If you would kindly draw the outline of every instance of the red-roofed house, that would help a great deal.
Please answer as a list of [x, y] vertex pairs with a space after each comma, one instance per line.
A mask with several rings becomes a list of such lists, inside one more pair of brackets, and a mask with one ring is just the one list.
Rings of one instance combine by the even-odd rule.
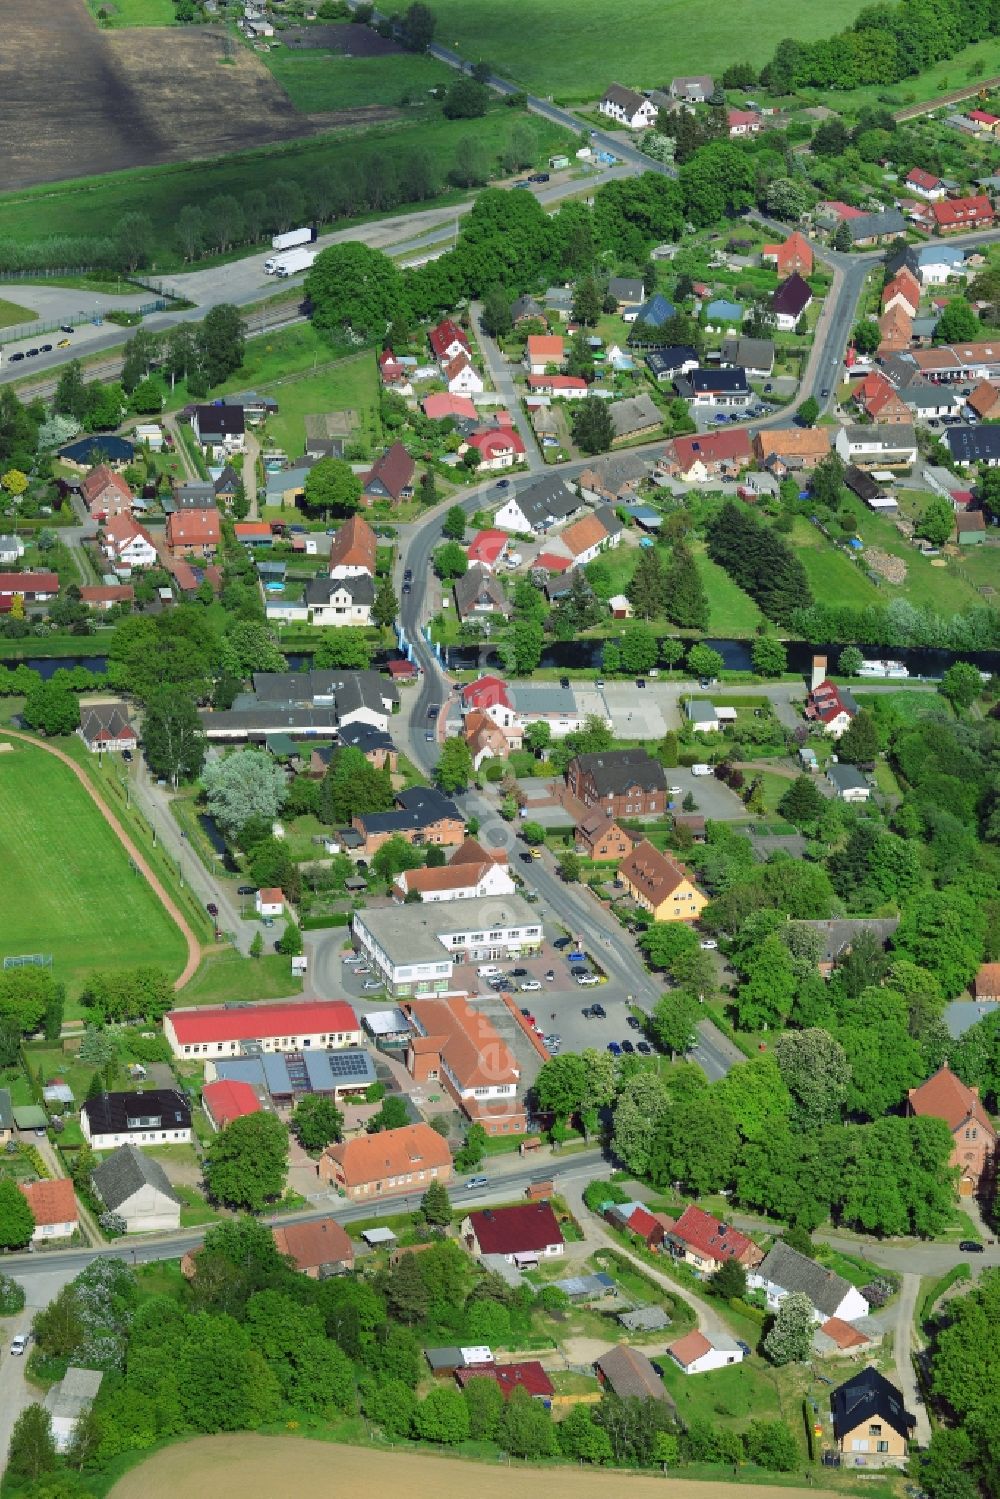
[[588, 392], [587, 382], [581, 377], [542, 373], [529, 375], [526, 380], [527, 387], [534, 395], [547, 395], [560, 397], [564, 399], [585, 399]]
[[509, 1398], [515, 1389], [525, 1389], [533, 1398], [550, 1399], [555, 1393], [555, 1387], [539, 1361], [524, 1361], [516, 1363], [472, 1365], [456, 1369], [453, 1375], [463, 1390], [471, 1380], [478, 1378], [492, 1379], [500, 1388], [505, 1398]]
[[994, 211], [989, 198], [983, 194], [946, 200], [932, 204], [932, 212], [936, 231], [942, 235], [992, 225], [994, 217]]
[[265, 1052], [283, 1052], [360, 1046], [363, 1037], [353, 1008], [343, 999], [279, 1003], [250, 1004], [236, 1010], [223, 1005], [170, 1011], [163, 1018], [164, 1034], [175, 1056], [207, 1059], [240, 1055], [246, 1042], [252, 1042]]
[[1000, 387], [983, 380], [976, 385], [967, 398], [967, 403], [982, 420], [995, 420], [1000, 414]]
[[850, 1353], [869, 1344], [871, 1340], [848, 1322], [836, 1316], [829, 1318], [819, 1326], [819, 1332], [829, 1338], [841, 1352]]
[[166, 518], [166, 541], [168, 549], [175, 555], [202, 557], [211, 557], [221, 541], [220, 517], [217, 510], [193, 510], [175, 511]]
[[412, 482], [415, 466], [414, 461], [403, 445], [397, 441], [376, 460], [370, 472], [363, 478], [364, 494], [368, 504], [377, 499], [388, 499], [396, 503], [413, 495]]
[[884, 287], [882, 295], [882, 311], [885, 312], [897, 305], [901, 306], [911, 318], [916, 317], [919, 308], [921, 289], [919, 281], [905, 265]]
[[988, 1179], [994, 1166], [997, 1147], [997, 1133], [980, 1099], [978, 1089], [966, 1086], [945, 1064], [920, 1087], [908, 1090], [908, 1112], [914, 1116], [944, 1119], [955, 1142], [949, 1163], [960, 1171], [959, 1190], [961, 1196], [970, 1197], [976, 1195], [984, 1181]]
[[908, 424], [912, 422], [912, 413], [896, 390], [887, 381], [883, 381], [881, 387], [870, 395], [863, 405], [863, 410], [872, 420], [882, 424]]
[[467, 556], [470, 567], [476, 565], [492, 570], [506, 553], [510, 537], [502, 531], [492, 529], [479, 531], [467, 549]]
[[470, 435], [459, 452], [463, 452], [470, 448], [479, 452], [481, 460], [479, 467], [485, 471], [499, 471], [512, 468], [525, 458], [525, 445], [518, 432], [512, 428], [489, 428]]
[[345, 1270], [353, 1270], [354, 1258], [353, 1244], [344, 1228], [332, 1217], [318, 1220], [272, 1227], [271, 1233], [278, 1253], [292, 1258], [299, 1272], [313, 1279], [322, 1279]]
[[826, 200], [817, 204], [817, 211], [835, 219], [839, 222], [864, 216], [864, 210], [858, 208], [839, 200]]
[[461, 1237], [474, 1255], [499, 1254], [509, 1263], [521, 1265], [535, 1263], [540, 1259], [561, 1256], [564, 1252], [564, 1240], [553, 1210], [548, 1202], [536, 1202], [473, 1212], [466, 1216], [460, 1227]]
[[469, 355], [462, 353], [442, 365], [442, 373], [447, 383], [449, 393], [453, 395], [468, 396], [483, 393], [485, 382], [473, 366]]
[[698, 1273], [708, 1276], [727, 1261], [733, 1259], [748, 1269], [758, 1264], [764, 1257], [757, 1246], [750, 1238], [720, 1221], [698, 1207], [688, 1206], [666, 1236], [666, 1244], [672, 1254], [693, 1266]]
[[904, 307], [897, 303], [879, 318], [878, 324], [881, 337], [878, 351], [880, 354], [903, 351], [909, 347], [912, 337], [912, 319]]
[[32, 1233], [32, 1242], [71, 1237], [78, 1227], [78, 1212], [72, 1181], [64, 1178], [17, 1184], [28, 1203], [36, 1223]]
[[911, 190], [927, 201], [935, 201], [945, 197], [946, 190], [941, 179], [919, 167], [914, 167], [905, 178], [905, 185]]
[[218, 1079], [204, 1085], [202, 1093], [202, 1106], [212, 1126], [219, 1132], [236, 1118], [261, 1111], [261, 1101], [250, 1083], [231, 1079]]
[[387, 388], [396, 390], [400, 394], [407, 395], [412, 393], [412, 387], [408, 377], [406, 368], [396, 357], [391, 349], [385, 349], [378, 357], [378, 365], [382, 384]]
[[484, 760], [491, 758], [506, 760], [513, 749], [520, 749], [523, 743], [521, 729], [515, 724], [504, 730], [484, 713], [473, 711], [465, 717], [463, 725], [463, 736], [472, 754], [474, 769], [479, 770]]
[[967, 118], [976, 122], [981, 127], [995, 133], [1000, 132], [1000, 117], [986, 111], [977, 109], [968, 112]]
[[838, 687], [829, 680], [824, 680], [811, 690], [806, 701], [805, 716], [811, 721], [821, 724], [828, 735], [839, 739], [850, 725], [858, 710], [857, 703], [848, 689]]
[[109, 519], [101, 530], [102, 548], [106, 555], [113, 560], [115, 567], [125, 570], [146, 568], [158, 565], [158, 555], [150, 533], [130, 515], [120, 513]]
[[568, 556], [547, 552], [537, 554], [533, 568], [553, 573], [562, 573], [569, 570], [573, 566], [573, 562]]
[[477, 415], [476, 407], [469, 398], [444, 392], [436, 392], [426, 397], [422, 403], [424, 414], [429, 420], [443, 420], [449, 418], [475, 420]]
[[551, 366], [562, 367], [565, 355], [565, 341], [560, 335], [530, 335], [527, 340], [524, 358], [525, 367], [531, 375], [543, 375]]
[[765, 244], [761, 249], [761, 261], [774, 264], [780, 279], [784, 279], [795, 271], [806, 277], [812, 273], [814, 262], [812, 249], [804, 235], [796, 229], [782, 244]]
[[528, 1126], [524, 1105], [516, 1094], [521, 1071], [514, 1056], [487, 1016], [472, 1008], [464, 999], [424, 998], [409, 1000], [405, 1007], [415, 1030], [407, 1045], [406, 1067], [417, 1083], [432, 1083], [448, 1092], [470, 1121], [480, 1123], [489, 1135], [525, 1133]]
[[710, 478], [726, 474], [735, 474], [750, 463], [752, 455], [749, 436], [745, 429], [734, 429], [725, 431], [704, 433], [675, 438], [665, 452], [662, 465], [666, 472], [690, 482], [704, 482]]
[[108, 466], [102, 464], [93, 469], [81, 480], [80, 491], [90, 514], [100, 521], [117, 514], [130, 514], [134, 497], [129, 486], [121, 475], [112, 471]]
[[410, 1190], [423, 1191], [432, 1179], [447, 1183], [452, 1173], [452, 1156], [447, 1144], [428, 1124], [421, 1122], [354, 1138], [339, 1144], [329, 1144], [319, 1159], [319, 1180], [335, 1185], [341, 1194], [354, 1200], [399, 1194]]
[[444, 319], [429, 331], [428, 338], [435, 357], [439, 363], [446, 363], [462, 353], [470, 354], [470, 344], [467, 336], [452, 319]]
[[234, 533], [237, 539], [248, 545], [271, 545], [274, 539], [274, 534], [269, 523], [265, 521], [243, 521], [234, 523]]
[[762, 117], [755, 111], [729, 109], [727, 113], [728, 134], [732, 137], [743, 137], [759, 133], [762, 125]]
[[460, 699], [463, 715], [468, 715], [474, 711], [483, 713], [502, 728], [509, 727], [515, 720], [513, 703], [504, 680], [493, 675], [485, 675], [461, 689]]
[[132, 604], [134, 600], [134, 588], [130, 585], [87, 585], [80, 588], [80, 598], [82, 603], [91, 608], [104, 612], [119, 604]]
[[608, 1208], [606, 1215], [610, 1221], [641, 1238], [648, 1248], [658, 1248], [663, 1242], [666, 1230], [663, 1223], [641, 1204], [632, 1203]]

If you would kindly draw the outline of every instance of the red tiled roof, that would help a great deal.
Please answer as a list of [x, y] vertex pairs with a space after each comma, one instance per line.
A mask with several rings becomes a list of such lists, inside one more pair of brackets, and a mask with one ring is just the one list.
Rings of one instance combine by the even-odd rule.
[[525, 446], [519, 434], [512, 429], [497, 430], [491, 429], [470, 435], [467, 440], [469, 446], [478, 450], [485, 461], [512, 451], [517, 456], [524, 456]]
[[2, 572], [0, 576], [0, 593], [22, 593], [26, 595], [59, 593], [59, 578], [55, 572]]
[[532, 566], [551, 572], [561, 573], [569, 569], [571, 565], [571, 558], [548, 552], [538, 554]]
[[218, 1127], [222, 1128], [238, 1117], [261, 1111], [261, 1105], [256, 1093], [250, 1083], [228, 1079], [218, 1079], [204, 1085], [202, 1093], [203, 1104]]
[[931, 211], [938, 226], [950, 227], [969, 223], [974, 224], [987, 221], [991, 222], [993, 218], [993, 209], [989, 199], [984, 195], [979, 195], [936, 202], [931, 207]]
[[820, 1327], [819, 1331], [826, 1335], [842, 1350], [861, 1347], [867, 1344], [870, 1340], [850, 1324], [837, 1317], [829, 1317]]
[[644, 1239], [648, 1239], [651, 1233], [659, 1234], [661, 1227], [656, 1218], [646, 1209], [642, 1207], [637, 1207], [628, 1220], [628, 1227], [630, 1231], [639, 1235]]
[[469, 342], [465, 333], [450, 319], [446, 319], [430, 330], [428, 335], [430, 344], [435, 355], [439, 360], [444, 357], [449, 346], [457, 340], [465, 350], [469, 350]]
[[549, 1202], [536, 1202], [474, 1212], [469, 1215], [471, 1225], [483, 1254], [495, 1253], [503, 1255], [528, 1254], [542, 1251], [551, 1245], [564, 1243], [563, 1236]]
[[853, 712], [844, 702], [836, 685], [826, 679], [810, 692], [807, 702], [807, 716], [816, 721], [829, 725], [840, 713], [847, 713], [853, 718]]
[[290, 1256], [295, 1262], [297, 1269], [302, 1272], [329, 1264], [345, 1263], [352, 1266], [354, 1258], [353, 1245], [346, 1231], [336, 1220], [331, 1217], [311, 1222], [290, 1224], [272, 1227], [272, 1237], [279, 1253]]
[[935, 1074], [919, 1087], [908, 1091], [909, 1108], [913, 1115], [943, 1119], [953, 1133], [969, 1119], [973, 1118], [995, 1138], [995, 1132], [977, 1092], [963, 1083], [945, 1063]]
[[973, 987], [977, 999], [993, 999], [1000, 998], [1000, 962], [989, 962], [981, 965], [976, 976]]
[[586, 381], [580, 377], [575, 377], [567, 375], [527, 375], [526, 384], [533, 390], [573, 390], [586, 389]]
[[549, 1398], [555, 1393], [555, 1387], [539, 1361], [524, 1361], [517, 1363], [500, 1365], [496, 1364], [473, 1365], [455, 1370], [455, 1377], [462, 1389], [474, 1378], [489, 1378], [496, 1382], [507, 1399], [515, 1389], [523, 1388], [533, 1397]]
[[356, 514], [341, 525], [332, 540], [329, 553], [329, 569], [331, 573], [336, 566], [364, 567], [373, 577], [376, 569], [377, 539], [372, 528], [362, 516]]
[[700, 434], [675, 438], [672, 447], [677, 462], [685, 473], [699, 460], [709, 465], [722, 462], [749, 462], [751, 457], [751, 447], [748, 434], [743, 428], [727, 431]]
[[80, 588], [81, 603], [89, 604], [125, 602], [134, 600], [134, 588], [130, 585], [88, 585]]
[[755, 1247], [752, 1240], [734, 1228], [724, 1225], [717, 1219], [698, 1207], [689, 1205], [684, 1211], [671, 1231], [671, 1237], [678, 1240], [703, 1256], [722, 1261], [741, 1258]]
[[713, 1345], [703, 1333], [695, 1329], [668, 1345], [667, 1351], [681, 1367], [686, 1367], [693, 1363], [699, 1358], [712, 1351]]
[[563, 358], [564, 352], [564, 338], [559, 335], [530, 335], [527, 340], [527, 354], [530, 363], [542, 360], [557, 362]]
[[761, 116], [755, 111], [728, 109], [727, 120], [730, 128], [741, 125], [749, 125], [761, 122]]
[[491, 675], [485, 675], [463, 688], [461, 693], [463, 705], [470, 708], [483, 708], [497, 706], [512, 707], [506, 684], [501, 678]]
[[221, 538], [219, 513], [215, 510], [174, 511], [166, 519], [166, 537], [168, 545], [217, 545]]
[[828, 200], [817, 206], [835, 213], [843, 220], [864, 217], [864, 211], [856, 207], [847, 204], [840, 200]]
[[395, 660], [388, 663], [387, 669], [391, 677], [396, 678], [410, 678], [417, 675], [417, 670], [416, 666], [412, 661], [406, 660]]
[[269, 523], [262, 521], [245, 521], [234, 523], [234, 532], [238, 539], [245, 540], [256, 538], [271, 539], [273, 533]]
[[503, 553], [510, 539], [507, 533], [493, 529], [479, 531], [467, 549], [467, 557], [470, 564], [481, 563], [494, 564]]
[[168, 1018], [179, 1043], [184, 1044], [258, 1039], [298, 1035], [356, 1032], [359, 1028], [354, 1010], [345, 1000], [325, 1000], [304, 1002], [255, 1004], [235, 1010], [220, 1006], [168, 1011]]
[[424, 1122], [361, 1136], [341, 1144], [329, 1145], [323, 1153], [337, 1162], [347, 1186], [381, 1182], [418, 1172], [449, 1168], [453, 1159], [447, 1143]]
[[443, 392], [437, 392], [426, 397], [422, 403], [424, 413], [430, 420], [441, 420], [448, 417], [474, 419], [477, 415], [476, 407], [470, 398]]
[[36, 1225], [51, 1225], [75, 1222], [79, 1219], [72, 1181], [64, 1178], [18, 1184], [31, 1209]]
[[941, 186], [941, 179], [921, 168], [915, 167], [907, 174], [906, 182], [914, 186], [928, 191], [933, 190]]

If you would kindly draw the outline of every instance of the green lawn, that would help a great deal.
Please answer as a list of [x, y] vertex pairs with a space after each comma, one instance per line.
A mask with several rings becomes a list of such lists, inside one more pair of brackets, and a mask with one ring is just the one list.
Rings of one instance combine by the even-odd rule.
[[454, 69], [427, 56], [404, 54], [364, 58], [318, 49], [295, 51], [281, 48], [264, 55], [261, 59], [301, 113], [316, 113], [369, 105], [402, 106], [415, 110], [422, 107], [436, 108], [429, 91], [440, 84], [446, 86], [455, 79]]
[[103, 7], [109, 14], [103, 24], [109, 28], [160, 27], [174, 24], [176, 11], [173, 0], [106, 0], [88, 0], [88, 7], [95, 18]]
[[[955, 569], [964, 563], [964, 558], [956, 564], [926, 557], [904, 539], [890, 520], [871, 512], [859, 504], [857, 508], [858, 518], [858, 533], [866, 546], [875, 546], [904, 560], [907, 570], [905, 582], [901, 585], [886, 584], [881, 591], [886, 600], [897, 595], [905, 597], [914, 607], [925, 607], [945, 616], [982, 604], [983, 600], [974, 587], [965, 581]], [[1000, 585], [1000, 561], [992, 554], [994, 585]]]
[[839, 111], [853, 115], [866, 106], [883, 104], [894, 110], [931, 100], [947, 92], [969, 86], [978, 80], [1000, 75], [1000, 38], [989, 37], [960, 51], [953, 56], [918, 75], [891, 86], [881, 84], [858, 88], [837, 94], [834, 107]]
[[[194, 976], [178, 995], [178, 1005], [209, 1005], [237, 1001], [252, 1001], [284, 998], [301, 992], [302, 980], [291, 975], [289, 958], [275, 953], [265, 954], [260, 959], [244, 958], [232, 948], [206, 955]], [[277, 926], [273, 932], [280, 937]]]
[[[157, 271], [182, 267], [173, 235], [179, 211], [186, 204], [201, 204], [219, 193], [239, 196], [252, 189], [267, 189], [278, 180], [297, 181], [308, 194], [318, 172], [339, 173], [348, 160], [363, 168], [377, 161], [407, 162], [414, 152], [426, 153], [441, 191], [436, 201], [455, 202], [468, 196], [463, 191], [447, 188], [446, 177], [454, 164], [459, 142], [470, 138], [480, 143], [489, 167], [499, 173], [500, 156], [514, 129], [531, 131], [537, 145], [535, 164], [543, 164], [554, 148], [566, 149], [571, 137], [561, 127], [497, 104], [482, 119], [448, 121], [436, 105], [432, 116], [364, 130], [362, 137], [355, 127], [329, 131], [309, 138], [208, 160], [137, 169], [35, 187], [0, 196], [5, 238], [20, 245], [55, 235], [94, 235], [129, 212], [141, 210], [152, 220]], [[399, 210], [428, 208], [430, 200], [419, 205], [401, 204]]]
[[977, 592], [977, 597], [980, 602], [988, 602], [995, 607], [1000, 606], [1000, 558], [995, 548], [981, 545], [965, 549], [957, 562], [950, 564], [949, 574], [953, 575], [956, 567], [964, 572], [974, 589], [979, 590], [985, 587], [994, 591], [985, 598]]
[[[378, 403], [378, 379], [374, 354], [367, 352], [330, 364], [328, 348], [311, 325], [302, 323], [272, 336], [248, 341], [247, 360], [239, 375], [244, 384], [249, 380], [254, 388], [277, 399], [279, 413], [269, 418], [264, 432], [267, 440], [294, 457], [305, 449], [305, 415], [354, 409], [362, 420]], [[319, 358], [327, 367], [314, 374], [308, 373]], [[303, 371], [301, 378], [287, 378], [298, 371]]]
[[92, 969], [155, 963], [174, 977], [182, 969], [186, 954], [185, 941], [142, 876], [130, 870], [127, 853], [68, 768], [46, 752], [19, 743], [0, 755], [0, 826], [8, 831], [0, 873], [1, 953], [8, 955], [42, 952], [53, 954], [55, 977], [66, 981], [71, 992], [78, 991], [83, 976]]
[[814, 597], [818, 599], [858, 608], [875, 603], [888, 602], [891, 595], [884, 595], [846, 555], [829, 543], [819, 530], [803, 519], [796, 519], [792, 534], [792, 543], [805, 569]]
[[37, 312], [13, 302], [0, 298], [0, 328], [12, 327], [38, 320]]
[[437, 37], [472, 60], [484, 59], [538, 93], [573, 100], [593, 100], [613, 81], [636, 87], [666, 88], [673, 75], [721, 70], [728, 63], [747, 61], [758, 66], [769, 60], [778, 41], [790, 35], [803, 42], [831, 36], [861, 11], [861, 0], [838, 0], [803, 11], [793, 0], [733, 0], [726, 8], [696, 7], [683, 0], [637, 0], [627, 11], [627, 24], [597, 0], [511, 0], [506, 6], [484, 7], [475, 0], [439, 0]]
[[757, 626], [763, 621], [763, 616], [754, 601], [732, 580], [724, 569], [710, 559], [702, 547], [696, 547], [695, 552], [696, 562], [710, 602], [710, 613], [707, 633], [714, 637], [748, 637], [754, 634]]

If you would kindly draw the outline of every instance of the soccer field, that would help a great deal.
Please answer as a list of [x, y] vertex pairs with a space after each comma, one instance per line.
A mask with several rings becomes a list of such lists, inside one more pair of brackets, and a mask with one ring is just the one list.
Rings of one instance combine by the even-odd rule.
[[792, 0], [732, 0], [720, 8], [693, 5], [690, 0], [635, 0], [621, 16], [596, 0], [511, 0], [504, 6], [485, 7], [476, 0], [438, 0], [436, 41], [455, 48], [472, 61], [483, 59], [539, 94], [571, 101], [592, 100], [612, 82], [643, 88], [665, 88], [675, 75], [708, 73], [716, 77], [727, 64], [745, 61], [759, 67], [769, 60], [778, 41], [789, 36], [803, 42], [833, 35], [860, 12], [863, 0], [834, 0], [804, 10]]
[[51, 953], [54, 976], [66, 982], [71, 997], [77, 992], [88, 970], [148, 964], [161, 965], [173, 980], [183, 968], [186, 951], [184, 939], [142, 876], [132, 872], [126, 852], [69, 768], [43, 750], [16, 744], [0, 758], [0, 957], [33, 953]]

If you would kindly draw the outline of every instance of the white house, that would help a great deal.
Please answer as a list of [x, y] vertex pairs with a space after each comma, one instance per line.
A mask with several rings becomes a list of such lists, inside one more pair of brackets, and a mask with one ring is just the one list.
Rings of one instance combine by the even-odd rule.
[[658, 114], [658, 108], [647, 98], [633, 90], [618, 84], [610, 84], [598, 106], [599, 112], [618, 123], [634, 130], [645, 129], [654, 123]]
[[35, 1221], [32, 1237], [33, 1242], [71, 1237], [78, 1227], [78, 1213], [72, 1181], [66, 1178], [57, 1178], [17, 1184], [28, 1203]]
[[120, 512], [107, 521], [102, 529], [102, 549], [113, 562], [117, 571], [128, 572], [156, 566], [160, 560], [150, 533], [129, 515]]
[[91, 1407], [99, 1391], [103, 1378], [103, 1372], [70, 1365], [62, 1379], [47, 1391], [43, 1403], [51, 1418], [51, 1431], [56, 1450], [60, 1452], [66, 1452], [71, 1445], [79, 1420]]
[[744, 1355], [743, 1347], [737, 1340], [724, 1333], [713, 1333], [710, 1337], [696, 1329], [667, 1346], [666, 1352], [686, 1375], [708, 1372], [742, 1362]]
[[834, 446], [844, 463], [862, 468], [881, 468], [912, 467], [917, 457], [917, 442], [914, 428], [907, 423], [887, 423], [871, 425], [854, 424], [838, 428]]
[[918, 250], [918, 273], [923, 286], [938, 286], [946, 284], [950, 278], [961, 274], [964, 270], [965, 252], [956, 246], [932, 243]]
[[89, 1145], [96, 1151], [109, 1150], [128, 1144], [153, 1146], [192, 1143], [190, 1106], [184, 1096], [174, 1089], [144, 1089], [131, 1092], [104, 1093], [83, 1103], [80, 1113], [81, 1130]]
[[485, 387], [483, 380], [466, 356], [460, 355], [447, 366], [444, 372], [447, 383], [448, 392], [453, 395], [472, 396], [483, 392]]
[[844, 1278], [778, 1240], [758, 1267], [748, 1272], [747, 1285], [752, 1289], [763, 1289], [769, 1310], [776, 1310], [787, 1295], [797, 1291], [806, 1294], [813, 1305], [814, 1321], [821, 1323], [833, 1316], [847, 1322], [869, 1315], [869, 1304], [860, 1291]]
[[505, 858], [497, 859], [492, 857], [471, 837], [458, 850], [446, 866], [406, 870], [397, 875], [394, 892], [402, 900], [414, 891], [419, 891], [422, 903], [445, 902], [464, 899], [516, 894], [516, 886]]
[[510, 496], [496, 513], [493, 524], [498, 528], [510, 532], [519, 533], [544, 532], [584, 508], [582, 500], [568, 489], [561, 477], [554, 475], [539, 480], [526, 489], [511, 491]]
[[371, 624], [371, 614], [375, 593], [374, 582], [368, 574], [333, 579], [329, 578], [314, 578], [306, 584], [305, 597], [310, 623], [316, 626], [334, 626], [355, 625], [365, 627]]
[[180, 1227], [180, 1202], [159, 1162], [132, 1145], [125, 1145], [116, 1150], [95, 1168], [91, 1175], [92, 1185], [103, 1206], [123, 1219], [128, 1233], [174, 1232]]
[[867, 801], [871, 795], [871, 789], [864, 777], [853, 765], [837, 763], [827, 766], [827, 779], [834, 788], [838, 798], [849, 803], [858, 803]]
[[263, 918], [273, 918], [282, 916], [285, 908], [285, 898], [282, 890], [277, 887], [267, 887], [257, 891], [255, 897], [255, 907], [257, 914]]
[[0, 539], [0, 564], [9, 565], [18, 562], [24, 554], [24, 545], [17, 536], [10, 534], [1, 534]]
[[694, 732], [715, 732], [720, 730], [720, 724], [719, 715], [713, 704], [707, 700], [690, 699], [685, 705], [685, 718]]
[[195, 405], [191, 413], [191, 426], [193, 434], [201, 447], [212, 459], [224, 462], [234, 454], [243, 452], [245, 445], [245, 413], [242, 405], [232, 404]]

